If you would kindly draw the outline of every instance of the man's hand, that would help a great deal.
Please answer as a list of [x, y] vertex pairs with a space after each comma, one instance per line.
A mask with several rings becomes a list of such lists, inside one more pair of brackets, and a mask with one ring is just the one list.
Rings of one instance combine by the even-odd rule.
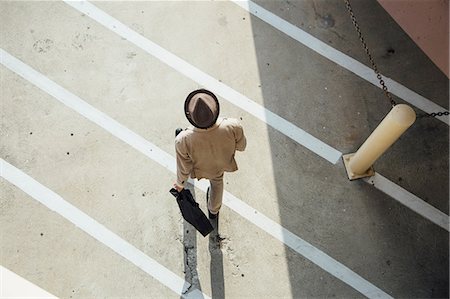
[[185, 188], [182, 186], [177, 184], [177, 182], [175, 182], [173, 186], [178, 192], [180, 192]]

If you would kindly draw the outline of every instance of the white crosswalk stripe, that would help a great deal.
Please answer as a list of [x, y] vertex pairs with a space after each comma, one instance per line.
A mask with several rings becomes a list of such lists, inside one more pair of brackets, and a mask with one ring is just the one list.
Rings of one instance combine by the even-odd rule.
[[[316, 52], [367, 81], [380, 88], [381, 87], [374, 71], [365, 65], [332, 47], [311, 35], [260, 6], [252, 1], [231, 0], [236, 4], [244, 9], [256, 17], [262, 20]], [[405, 101], [428, 113], [437, 112], [444, 112], [449, 110], [447, 110], [392, 79], [383, 76], [385, 82], [388, 87], [389, 91]], [[448, 125], [450, 116], [443, 116], [435, 117]]]
[[[1, 54], [5, 59], [1, 62], [7, 67], [35, 85], [48, 93], [64, 104], [103, 128], [115, 136], [133, 147], [165, 168], [173, 173], [176, 173], [175, 163], [175, 159], [170, 155], [105, 114], [85, 102], [80, 98], [57, 84], [22, 62], [13, 57], [2, 49]], [[323, 269], [351, 286], [369, 298], [389, 298], [390, 296], [342, 264], [332, 258], [261, 213], [252, 208], [230, 193], [225, 191], [224, 194], [224, 204], [263, 230], [288, 246]], [[194, 184], [206, 193], [207, 187], [206, 182], [199, 182]]]

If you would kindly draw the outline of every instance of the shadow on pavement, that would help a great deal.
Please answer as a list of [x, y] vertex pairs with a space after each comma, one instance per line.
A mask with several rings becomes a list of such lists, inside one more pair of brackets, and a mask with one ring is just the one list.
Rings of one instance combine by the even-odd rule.
[[[224, 299], [225, 297], [224, 275], [223, 264], [223, 256], [221, 248], [221, 243], [222, 239], [219, 233], [219, 217], [210, 221], [214, 229], [208, 236], [209, 240], [209, 251], [211, 256], [210, 265], [210, 273], [212, 298], [217, 299]], [[182, 240], [184, 248], [184, 266], [185, 280], [191, 284], [191, 288], [188, 292], [192, 289], [197, 289], [201, 292], [201, 284], [197, 268], [197, 231], [192, 225], [185, 220], [183, 220], [183, 240]], [[194, 186], [189, 184], [188, 188], [191, 192], [194, 198], [196, 197]], [[184, 298], [182, 295], [180, 298]]]
[[[448, 233], [363, 181], [348, 182], [341, 160], [334, 166], [269, 126], [268, 129], [281, 225], [342, 263], [384, 291], [396, 297], [448, 297], [449, 268], [448, 263], [449, 238]], [[353, 152], [359, 147], [388, 112], [390, 107], [381, 90], [309, 49], [257, 18], [251, 14], [252, 30], [260, 78], [260, 86], [265, 108], [277, 114], [343, 153]], [[449, 160], [448, 126], [436, 119], [418, 120], [375, 164], [375, 170], [447, 214], [449, 207]], [[431, 62], [381, 7], [376, 1], [353, 0], [353, 7], [375, 60], [382, 73], [448, 109], [449, 81]], [[266, 1], [255, 0], [257, 4], [348, 55], [368, 65], [367, 59], [346, 11], [344, 1]], [[357, 297], [361, 294], [305, 259], [289, 248], [285, 246], [292, 298], [317, 297]], [[401, 99], [394, 97], [398, 103], [404, 103]]]
[[217, 218], [211, 221], [214, 229], [209, 235], [209, 249], [211, 257], [210, 266], [210, 276], [211, 282], [212, 298], [217, 299], [225, 299], [224, 271], [223, 266], [223, 254], [221, 248], [221, 242], [222, 240], [219, 234], [219, 216]]
[[[201, 284], [199, 278], [197, 267], [197, 232], [195, 228], [189, 223], [183, 219], [183, 237], [182, 241], [184, 249], [184, 266], [185, 280], [191, 284], [191, 288], [188, 292], [192, 289], [197, 289], [201, 292]], [[191, 190], [190, 191], [195, 199], [195, 190], [194, 186], [189, 184], [187, 189]], [[184, 298], [182, 295], [180, 298]]]

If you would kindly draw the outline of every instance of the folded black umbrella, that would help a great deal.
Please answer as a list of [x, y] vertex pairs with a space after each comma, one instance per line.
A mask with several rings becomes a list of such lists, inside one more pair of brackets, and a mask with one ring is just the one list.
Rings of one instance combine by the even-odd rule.
[[173, 188], [169, 191], [176, 199], [182, 215], [184, 219], [197, 229], [200, 233], [204, 236], [208, 235], [212, 230], [213, 232], [213, 227], [208, 219], [201, 209], [199, 208], [199, 204], [196, 202], [191, 193], [188, 189], [184, 189], [180, 192]]

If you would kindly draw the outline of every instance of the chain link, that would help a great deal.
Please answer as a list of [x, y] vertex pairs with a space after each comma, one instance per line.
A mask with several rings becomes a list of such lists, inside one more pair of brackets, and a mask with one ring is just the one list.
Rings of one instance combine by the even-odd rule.
[[449, 115], [450, 113], [449, 111], [445, 111], [443, 112], [438, 112], [428, 113], [419, 115], [418, 114], [416, 118], [434, 117], [438, 116]]
[[[358, 36], [362, 44], [371, 64], [374, 71], [381, 85], [385, 95], [389, 100], [393, 108], [397, 104], [393, 99], [391, 94], [388, 90], [382, 77], [375, 63], [365, 40], [363, 36], [354, 14], [349, 0], [344, 0], [352, 22], [358, 34]], [[417, 118], [434, 117], [438, 116], [449, 115], [449, 111], [441, 111], [443, 112], [424, 113], [426, 114], [417, 115]]]
[[396, 103], [392, 97], [391, 93], [389, 92], [381, 75], [376, 65], [365, 40], [363, 36], [354, 14], [349, 0], [345, 0], [345, 3], [353, 24], [358, 34], [358, 36], [362, 44], [371, 64], [372, 68], [376, 74], [377, 77], [383, 90], [385, 95], [388, 99], [389, 100], [392, 107], [396, 105]]

